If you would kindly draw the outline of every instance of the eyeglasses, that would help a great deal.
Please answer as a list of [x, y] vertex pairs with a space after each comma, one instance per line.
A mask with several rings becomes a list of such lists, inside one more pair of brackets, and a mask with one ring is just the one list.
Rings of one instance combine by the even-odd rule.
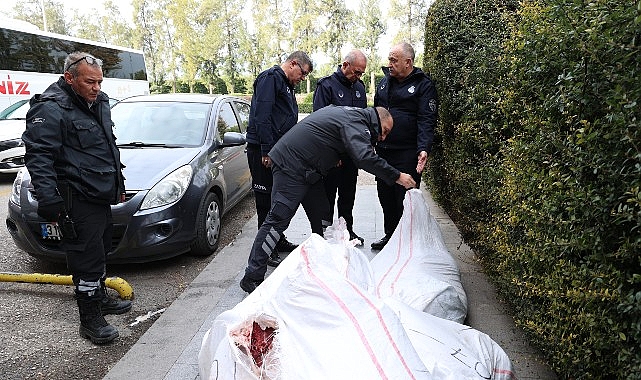
[[75, 65], [83, 60], [84, 60], [90, 65], [97, 65], [101, 67], [102, 67], [103, 63], [104, 62], [100, 59], [89, 56], [83, 56], [83, 57], [71, 63], [67, 68], [67, 70], [74, 65]]
[[302, 76], [305, 77], [310, 73], [306, 71], [305, 71], [299, 62], [295, 61], [299, 68], [300, 68]]
[[[356, 77], [361, 77], [364, 73], [364, 71], [361, 71], [353, 69], [352, 72], [353, 70], [354, 75], [358, 76]], [[351, 63], [347, 62], [350, 66], [354, 66]]]

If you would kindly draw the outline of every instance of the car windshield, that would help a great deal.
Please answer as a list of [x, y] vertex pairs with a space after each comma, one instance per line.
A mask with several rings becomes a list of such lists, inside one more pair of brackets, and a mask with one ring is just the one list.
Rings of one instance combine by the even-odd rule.
[[162, 102], [121, 102], [114, 105], [112, 109], [112, 119], [114, 123], [114, 133], [117, 138], [118, 145], [122, 147], [152, 147], [199, 146], [203, 144], [206, 131], [206, 122], [210, 106], [208, 103]]
[[0, 120], [9, 119], [22, 119], [22, 120], [26, 119], [26, 114], [30, 107], [28, 99], [22, 100], [11, 105], [2, 111], [0, 113]]

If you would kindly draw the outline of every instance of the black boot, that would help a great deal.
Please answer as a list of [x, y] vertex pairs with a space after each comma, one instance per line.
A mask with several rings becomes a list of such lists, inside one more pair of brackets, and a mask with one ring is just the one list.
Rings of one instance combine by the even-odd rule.
[[288, 241], [286, 237], [283, 235], [278, 242], [275, 250], [276, 252], [289, 253], [296, 249], [299, 246]]
[[270, 256], [268, 259], [267, 263], [269, 266], [276, 267], [282, 262], [282, 260], [279, 255], [277, 251], [274, 251]]
[[104, 280], [101, 280], [101, 286], [99, 292], [101, 296], [101, 311], [102, 315], [115, 314], [122, 314], [127, 312], [131, 310], [132, 305], [131, 301], [126, 300], [122, 301], [110, 296], [108, 293]]
[[76, 298], [79, 310], [80, 320], [79, 334], [84, 338], [89, 338], [93, 344], [102, 344], [110, 342], [119, 336], [118, 332], [116, 328], [108, 324], [101, 312], [101, 300], [98, 294], [90, 296], [86, 293], [76, 292]]
[[371, 248], [375, 250], [382, 250], [388, 242], [390, 238], [390, 236], [386, 235], [379, 240], [371, 244]]
[[264, 281], [260, 280], [262, 281], [253, 280], [245, 276], [241, 279], [240, 283], [240, 287], [247, 293], [251, 293]]

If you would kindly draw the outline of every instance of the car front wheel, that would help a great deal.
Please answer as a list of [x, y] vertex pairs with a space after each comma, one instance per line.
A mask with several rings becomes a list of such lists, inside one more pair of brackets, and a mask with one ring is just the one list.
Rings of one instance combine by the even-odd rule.
[[213, 254], [218, 247], [220, 238], [221, 224], [221, 210], [220, 201], [217, 195], [213, 193], [208, 193], [198, 212], [196, 224], [196, 237], [191, 245], [191, 253], [198, 256], [207, 256]]

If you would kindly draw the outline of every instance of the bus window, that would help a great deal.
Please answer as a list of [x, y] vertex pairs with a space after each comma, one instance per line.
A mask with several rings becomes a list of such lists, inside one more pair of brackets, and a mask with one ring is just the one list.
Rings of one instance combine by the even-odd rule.
[[0, 110], [20, 100], [28, 99], [33, 95], [41, 93], [63, 74], [65, 58], [74, 51], [84, 51], [103, 60], [103, 78], [102, 91], [112, 98], [119, 99], [131, 96], [149, 94], [149, 87], [143, 51], [131, 49], [71, 37], [24, 28], [14, 28], [3, 24], [0, 28]]

